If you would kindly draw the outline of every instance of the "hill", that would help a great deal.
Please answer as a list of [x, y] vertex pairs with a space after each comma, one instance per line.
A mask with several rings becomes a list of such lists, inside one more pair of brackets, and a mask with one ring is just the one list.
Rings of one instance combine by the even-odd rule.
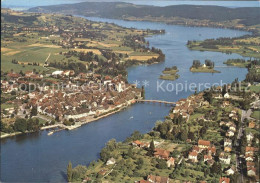
[[259, 12], [260, 8], [256, 7], [236, 8], [230, 8], [218, 6], [212, 6], [190, 5], [177, 5], [162, 7], [151, 6], [141, 5], [135, 5], [130, 3], [116, 2], [84, 2], [82, 3], [70, 4], [47, 6], [42, 6], [29, 9], [28, 11], [35, 12], [55, 13], [74, 14], [82, 15], [87, 16], [94, 16], [110, 18], [115, 18], [126, 19], [130, 17], [139, 19], [146, 17], [159, 17], [170, 18], [175, 17], [187, 19], [208, 20], [216, 22], [235, 20], [239, 19], [239, 23], [243, 24], [247, 26], [253, 25], [260, 24], [260, 16]]

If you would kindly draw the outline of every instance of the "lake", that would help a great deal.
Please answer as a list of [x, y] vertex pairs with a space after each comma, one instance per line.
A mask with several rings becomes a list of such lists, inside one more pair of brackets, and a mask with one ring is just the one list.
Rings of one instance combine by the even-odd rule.
[[[122, 141], [127, 137], [135, 130], [145, 133], [151, 130], [157, 120], [163, 120], [168, 113], [171, 107], [157, 104], [135, 104], [127, 109], [116, 114], [86, 125], [78, 129], [71, 131], [63, 131], [56, 133], [52, 136], [48, 136], [46, 131], [1, 140], [1, 181], [6, 182], [66, 182], [66, 168], [69, 161], [74, 165], [81, 164], [86, 165], [92, 161], [98, 159], [100, 150], [109, 139], [114, 138], [118, 141]], [[227, 37], [233, 37], [247, 34], [247, 32], [225, 29], [190, 27], [168, 25], [161, 23], [141, 22], [117, 20], [89, 17], [90, 20], [115, 23], [125, 27], [134, 27], [140, 29], [165, 29], [167, 34], [148, 37], [151, 46], [162, 49], [166, 56], [165, 62], [148, 66], [136, 66], [128, 68], [128, 80], [131, 84], [136, 81], [140, 82], [140, 86], [145, 83], [148, 83], [145, 94], [147, 99], [160, 99], [170, 101], [176, 101], [181, 98], [189, 96], [194, 91], [186, 90], [176, 92], [176, 88], [168, 88], [168, 91], [158, 90], [158, 83], [162, 84], [162, 88], [166, 88], [167, 84], [173, 86], [179, 83], [186, 85], [193, 83], [197, 84], [202, 83], [207, 83], [211, 84], [218, 83], [222, 80], [223, 83], [230, 83], [236, 78], [243, 80], [247, 72], [245, 68], [215, 68], [222, 73], [192, 73], [188, 71], [194, 59], [198, 59], [204, 62], [205, 59], [210, 59], [215, 62], [215, 66], [223, 66], [223, 62], [227, 59], [234, 58], [243, 58], [236, 54], [227, 55], [222, 53], [214, 52], [209, 52], [191, 51], [186, 46], [187, 40], [203, 40], [208, 38]], [[175, 81], [165, 81], [163, 84], [158, 78], [164, 68], [173, 66], [174, 65], [178, 66], [180, 78]]]

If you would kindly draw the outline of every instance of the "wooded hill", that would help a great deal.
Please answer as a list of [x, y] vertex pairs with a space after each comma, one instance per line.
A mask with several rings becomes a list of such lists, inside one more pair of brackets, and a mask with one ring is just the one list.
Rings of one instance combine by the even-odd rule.
[[190, 5], [177, 5], [162, 7], [151, 6], [141, 5], [135, 5], [130, 3], [116, 2], [82, 2], [84, 3], [69, 4], [59, 5], [45, 6], [41, 6], [29, 9], [28, 11], [35, 12], [61, 13], [68, 14], [74, 14], [88, 16], [94, 16], [110, 18], [122, 18], [131, 17], [140, 18], [149, 16], [156, 17], [177, 17], [189, 19], [208, 20], [217, 22], [231, 20], [240, 19], [241, 23], [245, 24], [247, 26], [253, 25], [260, 24], [260, 8], [258, 7], [234, 8], [230, 8], [218, 6], [212, 6]]

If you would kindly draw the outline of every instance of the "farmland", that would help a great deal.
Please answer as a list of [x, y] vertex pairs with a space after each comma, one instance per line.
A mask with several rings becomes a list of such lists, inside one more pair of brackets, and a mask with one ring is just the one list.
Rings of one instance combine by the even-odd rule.
[[[3, 9], [2, 20], [3, 18], [3, 25], [1, 41], [2, 42], [1, 51], [1, 64], [3, 72], [21, 72], [33, 70], [42, 73], [50, 72], [59, 68], [60, 65], [68, 65], [71, 63], [82, 63], [88, 67], [91, 65], [90, 61], [105, 62], [112, 59], [121, 63], [128, 61], [127, 65], [138, 62], [143, 63], [150, 62], [163, 61], [159, 55], [162, 54], [159, 50], [151, 50], [145, 40], [144, 36], [160, 32], [158, 31], [129, 29], [106, 23], [96, 23], [82, 18], [60, 15], [39, 14], [18, 12], [6, 9]], [[13, 21], [20, 18], [21, 20], [17, 25]], [[99, 65], [95, 70], [99, 70]]]

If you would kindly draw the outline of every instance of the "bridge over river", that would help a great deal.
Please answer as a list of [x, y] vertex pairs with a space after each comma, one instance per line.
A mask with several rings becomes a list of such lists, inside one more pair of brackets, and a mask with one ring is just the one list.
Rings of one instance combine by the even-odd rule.
[[143, 102], [152, 103], [156, 103], [168, 105], [167, 104], [174, 106], [176, 105], [176, 102], [165, 101], [161, 100], [136, 100], [137, 102], [141, 102], [145, 103]]

